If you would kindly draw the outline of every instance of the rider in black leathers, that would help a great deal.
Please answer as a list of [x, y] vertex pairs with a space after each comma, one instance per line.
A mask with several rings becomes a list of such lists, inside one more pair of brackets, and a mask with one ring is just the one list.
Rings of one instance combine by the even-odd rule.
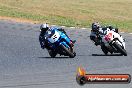
[[98, 44], [99, 46], [101, 42], [100, 41], [101, 39], [99, 35], [101, 31], [107, 30], [108, 27], [109, 29], [114, 31], [114, 32], [118, 33], [118, 28], [115, 28], [111, 26], [101, 27], [102, 26], [98, 23], [100, 22], [96, 22], [92, 23], [92, 27], [91, 25], [92, 29], [91, 31], [90, 38], [91, 40], [95, 42], [93, 43], [97, 46]]

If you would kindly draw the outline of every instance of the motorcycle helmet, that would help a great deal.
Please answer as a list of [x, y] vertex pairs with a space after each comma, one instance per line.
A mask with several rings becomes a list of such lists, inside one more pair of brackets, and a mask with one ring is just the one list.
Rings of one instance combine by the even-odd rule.
[[45, 32], [49, 29], [49, 26], [46, 22], [45, 24], [41, 24], [40, 29], [40, 31]]
[[100, 26], [99, 22], [96, 22], [92, 23], [92, 30], [93, 32], [97, 32], [101, 26]]

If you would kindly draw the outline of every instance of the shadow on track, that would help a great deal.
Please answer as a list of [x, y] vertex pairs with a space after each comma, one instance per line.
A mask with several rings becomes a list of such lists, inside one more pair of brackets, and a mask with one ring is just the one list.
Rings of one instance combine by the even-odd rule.
[[64, 57], [54, 57], [56, 58], [48, 57], [39, 57], [37, 58], [46, 59], [72, 59], [74, 58]]
[[109, 55], [101, 54], [92, 54], [92, 56], [123, 56], [120, 54], [107, 54]]
[[91, 56], [87, 54], [88, 55], [83, 54], [85, 55], [76, 55], [79, 56]]

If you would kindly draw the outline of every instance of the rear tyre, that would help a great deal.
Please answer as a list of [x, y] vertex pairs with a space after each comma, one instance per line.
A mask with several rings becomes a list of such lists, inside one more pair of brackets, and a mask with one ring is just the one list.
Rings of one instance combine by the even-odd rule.
[[70, 58], [74, 58], [76, 56], [75, 52], [73, 52], [75, 53], [71, 52], [71, 50], [67, 48], [63, 45], [61, 45], [61, 47], [66, 53], [66, 55], [67, 53]]
[[51, 57], [52, 58], [56, 58], [54, 57], [58, 54], [56, 52], [52, 50], [48, 50], [49, 54]]
[[117, 42], [114, 42], [113, 45], [122, 55], [127, 56], [127, 54], [126, 50], [121, 47]]

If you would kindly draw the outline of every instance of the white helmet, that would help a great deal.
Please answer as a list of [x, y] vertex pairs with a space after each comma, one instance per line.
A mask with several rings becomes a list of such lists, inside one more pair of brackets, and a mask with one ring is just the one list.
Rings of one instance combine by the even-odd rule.
[[47, 31], [49, 28], [49, 26], [46, 22], [45, 24], [41, 24], [40, 29], [42, 31]]

